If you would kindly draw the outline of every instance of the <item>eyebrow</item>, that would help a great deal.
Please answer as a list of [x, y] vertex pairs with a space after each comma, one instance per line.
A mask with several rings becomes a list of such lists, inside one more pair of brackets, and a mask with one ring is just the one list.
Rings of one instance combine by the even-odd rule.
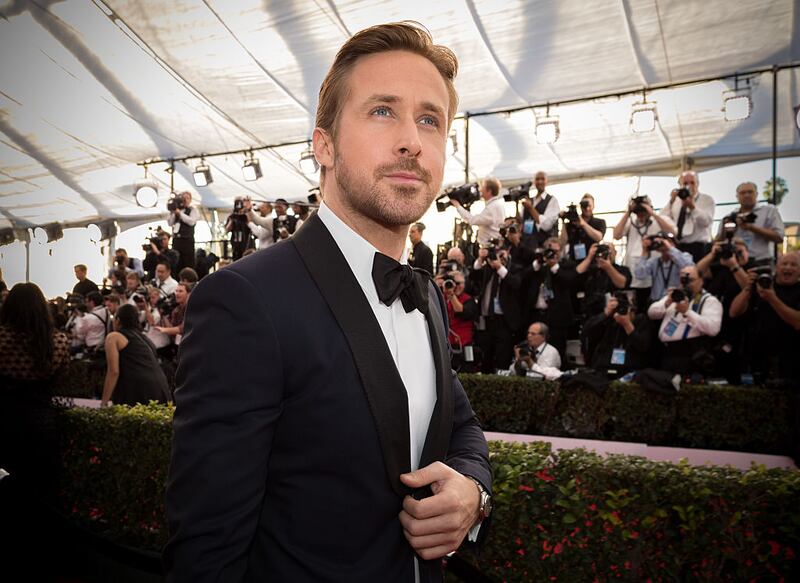
[[[398, 103], [402, 102], [401, 98], [395, 95], [385, 94], [372, 94], [365, 102], [366, 105], [377, 103], [387, 103], [389, 104]], [[424, 101], [420, 104], [423, 110], [431, 112], [439, 116], [444, 120], [446, 116], [443, 108], [429, 101]]]

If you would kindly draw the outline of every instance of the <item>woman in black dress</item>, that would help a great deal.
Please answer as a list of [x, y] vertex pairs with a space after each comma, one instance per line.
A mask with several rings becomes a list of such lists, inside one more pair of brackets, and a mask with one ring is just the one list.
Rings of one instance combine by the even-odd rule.
[[155, 345], [143, 334], [140, 326], [138, 310], [133, 305], [125, 304], [117, 310], [114, 321], [115, 331], [108, 334], [105, 341], [107, 368], [102, 397], [101, 406], [107, 406], [110, 400], [115, 404], [135, 405], [153, 400], [163, 403], [169, 401], [168, 383], [157, 357]]

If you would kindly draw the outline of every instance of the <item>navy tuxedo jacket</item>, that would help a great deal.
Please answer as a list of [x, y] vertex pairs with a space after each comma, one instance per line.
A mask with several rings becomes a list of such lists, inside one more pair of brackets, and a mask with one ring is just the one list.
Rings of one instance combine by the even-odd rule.
[[[164, 557], [169, 581], [414, 581], [413, 552], [404, 537], [398, 517], [407, 488], [399, 481], [399, 475], [410, 470], [407, 394], [373, 312], [333, 238], [317, 216], [312, 216], [293, 238], [252, 255], [205, 278], [190, 296], [178, 369], [172, 455], [166, 500], [170, 534]], [[434, 285], [430, 283], [428, 324], [436, 367], [437, 400], [424, 446], [420, 467], [439, 460], [491, 487], [487, 444], [462, 387], [449, 365], [444, 306]], [[440, 580], [438, 561], [419, 562], [422, 582]]]

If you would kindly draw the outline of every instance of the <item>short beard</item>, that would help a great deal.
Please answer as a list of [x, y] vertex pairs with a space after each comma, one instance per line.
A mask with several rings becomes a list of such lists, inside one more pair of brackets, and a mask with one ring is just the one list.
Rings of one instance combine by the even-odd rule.
[[[342, 195], [342, 202], [356, 212], [385, 227], [390, 228], [406, 227], [412, 223], [417, 222], [427, 211], [434, 199], [438, 190], [433, 188], [431, 173], [420, 166], [415, 158], [403, 158], [397, 163], [376, 168], [371, 180], [363, 173], [351, 172], [347, 163], [337, 151], [334, 157], [335, 177], [339, 189]], [[398, 185], [387, 187], [391, 192], [382, 191], [378, 184], [381, 179], [392, 172], [414, 172], [423, 179], [424, 187], [420, 194], [419, 187]]]

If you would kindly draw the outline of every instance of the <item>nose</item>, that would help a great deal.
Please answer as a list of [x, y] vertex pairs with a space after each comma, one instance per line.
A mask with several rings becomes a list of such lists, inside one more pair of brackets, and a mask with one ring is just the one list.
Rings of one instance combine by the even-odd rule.
[[405, 157], [417, 157], [421, 154], [422, 145], [417, 124], [414, 119], [405, 119], [399, 126], [397, 140], [395, 146], [395, 152], [398, 156]]

